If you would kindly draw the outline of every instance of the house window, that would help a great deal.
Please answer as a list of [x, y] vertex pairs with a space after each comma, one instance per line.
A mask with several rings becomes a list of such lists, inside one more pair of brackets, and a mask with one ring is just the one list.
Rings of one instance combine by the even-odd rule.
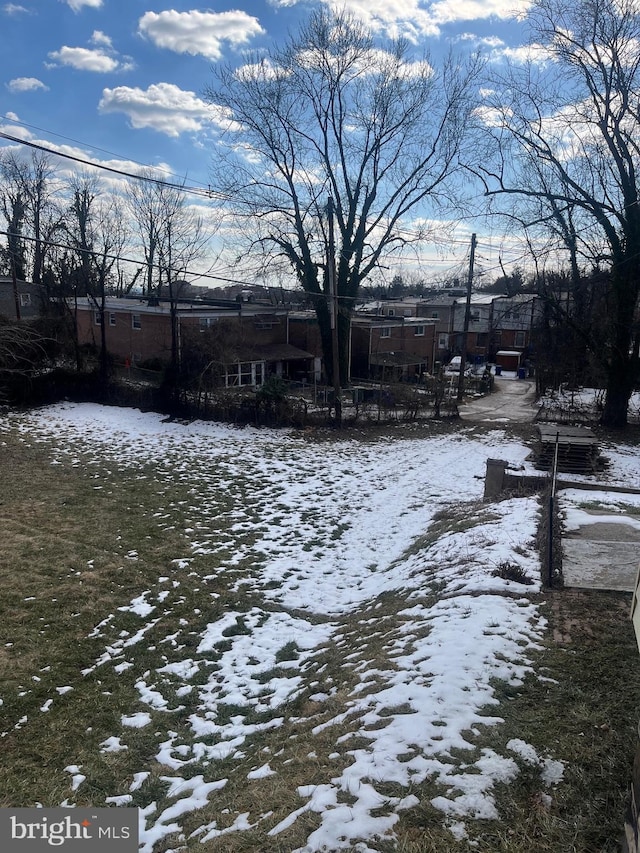
[[20, 296], [20, 305], [23, 307], [27, 307], [31, 306], [31, 293], [21, 293]]
[[395, 316], [395, 309], [393, 309], [389, 308], [387, 314], [390, 318], [391, 317]]
[[383, 338], [387, 338], [391, 336], [391, 328], [389, 327], [382, 327], [380, 330], [380, 337]]
[[431, 318], [434, 319], [439, 319], [439, 312], [437, 311], [432, 311], [431, 314]]
[[114, 312], [110, 312], [109, 315], [109, 325], [111, 326], [115, 326], [116, 324], [116, 315]]
[[101, 326], [101, 312], [96, 310], [94, 313], [94, 319], [95, 325]]
[[525, 335], [525, 331], [516, 331], [514, 337], [514, 346], [520, 348], [524, 348], [526, 344]]
[[229, 365], [226, 372], [226, 387], [232, 387], [243, 386], [248, 387], [261, 385], [264, 380], [264, 362], [247, 362]]
[[141, 328], [141, 315], [139, 314], [132, 314], [132, 328], [135, 330], [140, 330]]
[[425, 332], [425, 328], [424, 325], [419, 325], [415, 327], [414, 335], [417, 336], [424, 336]]
[[440, 334], [438, 338], [438, 348], [442, 350], [443, 349], [447, 349], [448, 345], [448, 335], [446, 334]]

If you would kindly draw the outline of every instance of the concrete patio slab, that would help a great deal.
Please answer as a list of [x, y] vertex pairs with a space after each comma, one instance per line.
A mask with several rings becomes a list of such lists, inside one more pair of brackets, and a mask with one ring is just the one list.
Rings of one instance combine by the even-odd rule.
[[583, 538], [565, 537], [562, 542], [563, 556], [563, 575], [565, 586], [576, 588], [630, 592], [634, 590], [638, 565], [640, 561], [640, 542], [614, 540], [610, 539], [599, 540]]

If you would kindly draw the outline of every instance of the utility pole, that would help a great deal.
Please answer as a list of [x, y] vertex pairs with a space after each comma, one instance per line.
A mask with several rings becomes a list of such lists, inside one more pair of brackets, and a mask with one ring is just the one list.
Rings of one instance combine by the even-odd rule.
[[15, 258], [13, 252], [11, 255], [11, 264], [12, 286], [15, 306], [16, 316], [17, 321], [21, 319], [21, 309], [18, 288], [16, 271]]
[[476, 234], [473, 233], [471, 239], [470, 259], [469, 266], [463, 332], [463, 338], [461, 352], [460, 370], [458, 382], [457, 401], [459, 404], [462, 400], [464, 391], [464, 378], [466, 365], [467, 351], [467, 342], [470, 319], [470, 307], [476, 244]]
[[330, 318], [332, 342], [332, 372], [334, 395], [335, 423], [338, 428], [342, 426], [342, 413], [339, 352], [338, 307], [338, 298], [336, 284], [335, 257], [334, 214], [334, 199], [330, 196], [327, 203], [328, 229], [328, 241], [327, 276], [330, 306]]

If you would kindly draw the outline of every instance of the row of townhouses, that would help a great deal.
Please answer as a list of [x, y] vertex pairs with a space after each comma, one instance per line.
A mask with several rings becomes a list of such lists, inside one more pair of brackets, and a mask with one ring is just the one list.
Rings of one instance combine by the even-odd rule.
[[[178, 357], [205, 332], [223, 342], [217, 353], [223, 364], [222, 374], [226, 386], [259, 386], [271, 373], [296, 382], [319, 382], [323, 381], [322, 354], [319, 330], [314, 312], [257, 300], [210, 299], [180, 302], [172, 308], [169, 302], [155, 298], [106, 298], [104, 320], [107, 351], [122, 364], [137, 366], [169, 361], [173, 347], [178, 349]], [[429, 296], [365, 304], [352, 314], [349, 350], [351, 378], [413, 381], [461, 351], [464, 337], [465, 293], [453, 291], [438, 291]], [[531, 333], [541, 307], [535, 295], [508, 296], [472, 295], [467, 337], [467, 351], [470, 362], [499, 361], [504, 353], [524, 360], [531, 353]], [[0, 279], [0, 315], [30, 319], [42, 309], [39, 286], [20, 281], [16, 290], [10, 279]], [[102, 316], [95, 302], [84, 296], [69, 303], [69, 309], [76, 315], [79, 343], [100, 345]]]

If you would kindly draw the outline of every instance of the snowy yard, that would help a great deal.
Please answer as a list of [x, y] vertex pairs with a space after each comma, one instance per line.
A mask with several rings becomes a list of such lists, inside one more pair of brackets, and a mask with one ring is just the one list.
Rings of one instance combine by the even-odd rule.
[[[0, 441], [16, 429], [24, 446], [44, 446], [52, 470], [79, 469], [104, 500], [122, 480], [155, 495], [155, 506], [147, 517], [148, 530], [173, 535], [176, 551], [157, 560], [143, 542], [113, 537], [122, 572], [132, 571], [134, 592], [105, 610], [97, 601], [87, 648], [97, 649], [70, 683], [52, 669], [32, 676], [48, 680], [50, 697], [36, 712], [2, 721], [3, 738], [16, 729], [43, 728], [50, 713], [91, 680], [102, 686], [107, 705], [112, 682], [131, 692], [131, 703], [112, 730], [104, 733], [93, 760], [81, 759], [70, 742], [64, 774], [67, 795], [46, 804], [138, 805], [142, 851], [178, 849], [378, 851], [409, 812], [428, 806], [457, 840], [467, 837], [466, 820], [498, 818], [494, 786], [515, 780], [523, 767], [536, 769], [546, 798], [563, 777], [563, 764], [516, 737], [500, 752], [481, 744], [483, 732], [501, 724], [495, 683], [519, 686], [530, 672], [547, 627], [538, 603], [539, 565], [534, 543], [539, 507], [536, 498], [515, 498], [487, 505], [481, 502], [485, 461], [491, 455], [521, 466], [529, 450], [497, 429], [483, 433], [471, 429], [398, 438], [317, 438], [298, 432], [242, 429], [207, 423], [167, 423], [157, 414], [87, 405], [62, 404], [26, 414], [5, 414], [0, 420]], [[91, 777], [102, 762], [113, 762], [112, 790]], [[506, 564], [517, 564], [531, 583], [525, 584], [499, 576]], [[231, 847], [232, 839], [249, 833], [255, 846]], [[5, 708], [21, 701], [0, 692]], [[630, 457], [614, 458], [624, 475]]]

